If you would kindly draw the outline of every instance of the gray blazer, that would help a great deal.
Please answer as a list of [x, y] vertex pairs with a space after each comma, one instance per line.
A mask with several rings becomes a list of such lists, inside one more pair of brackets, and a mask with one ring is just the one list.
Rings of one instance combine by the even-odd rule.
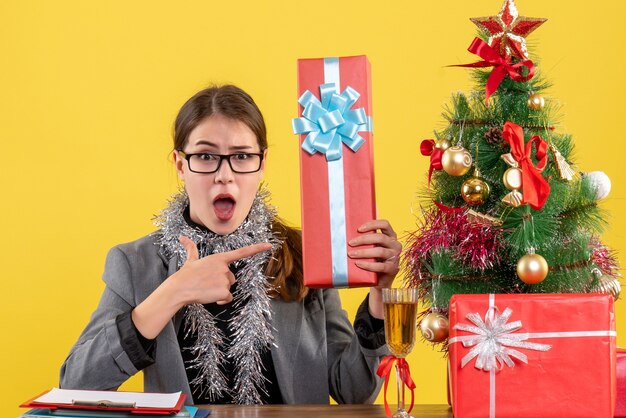
[[[385, 345], [373, 351], [361, 346], [341, 304], [338, 292], [333, 289], [317, 289], [304, 301], [288, 303], [277, 299], [271, 301], [276, 346], [271, 351], [279, 388], [285, 403], [325, 404], [329, 402], [329, 394], [339, 403], [361, 403], [374, 402], [383, 381], [376, 375], [380, 357], [389, 353]], [[161, 253], [152, 234], [135, 241], [112, 248], [107, 257], [103, 278], [106, 286], [98, 306], [61, 368], [60, 387], [71, 389], [114, 390], [138, 371], [122, 347], [116, 321], [118, 315], [131, 310], [151, 294], [163, 281], [177, 270], [177, 258], [168, 259]], [[155, 354], [155, 363], [144, 369], [144, 390], [148, 392], [182, 392], [187, 394], [188, 403], [193, 402], [177, 338], [177, 332], [183, 320], [181, 310], [158, 336]]]

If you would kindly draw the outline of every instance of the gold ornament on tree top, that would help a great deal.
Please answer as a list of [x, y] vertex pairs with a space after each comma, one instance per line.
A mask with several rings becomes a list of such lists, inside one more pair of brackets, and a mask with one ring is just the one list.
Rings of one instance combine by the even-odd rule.
[[505, 0], [499, 13], [495, 16], [472, 18], [470, 20], [489, 36], [488, 44], [497, 51], [503, 57], [508, 57], [513, 56], [523, 61], [529, 59], [525, 39], [528, 35], [548, 19], [542, 18], [532, 18], [520, 16], [516, 7], [514, 0]]

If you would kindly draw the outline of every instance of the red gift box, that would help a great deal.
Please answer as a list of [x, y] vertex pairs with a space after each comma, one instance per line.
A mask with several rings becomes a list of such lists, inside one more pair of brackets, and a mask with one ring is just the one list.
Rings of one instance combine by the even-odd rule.
[[346, 243], [358, 235], [357, 228], [368, 221], [376, 219], [371, 122], [372, 109], [371, 96], [370, 64], [365, 56], [298, 60], [299, 113], [302, 117], [294, 120], [294, 133], [300, 133], [301, 144], [300, 159], [302, 216], [303, 264], [305, 286], [313, 287], [347, 287], [372, 286], [377, 284], [377, 275], [359, 268], [347, 255], [350, 248]]
[[593, 418], [613, 417], [616, 391], [615, 374], [615, 322], [612, 296], [597, 294], [517, 294], [513, 295], [456, 295], [451, 298], [449, 315], [450, 325], [449, 353], [451, 368], [453, 414], [457, 418], [487, 417], [526, 418], [566, 417], [571, 418]]
[[617, 349], [616, 366], [616, 387], [617, 391], [616, 398], [615, 417], [626, 417], [626, 349], [620, 348]]

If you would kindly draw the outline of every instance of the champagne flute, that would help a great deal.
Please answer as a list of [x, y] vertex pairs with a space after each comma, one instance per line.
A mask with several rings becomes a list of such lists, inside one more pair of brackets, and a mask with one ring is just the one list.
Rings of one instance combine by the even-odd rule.
[[[411, 351], [414, 345], [415, 340], [418, 297], [418, 290], [415, 288], [383, 288], [384, 320], [385, 334], [386, 342], [392, 354], [400, 359], [404, 359]], [[394, 418], [412, 418], [405, 409], [404, 398], [404, 382], [408, 376], [403, 375], [407, 371], [401, 367], [401, 362], [396, 362], [396, 368], [397, 388], [398, 396], [397, 411], [391, 416]]]

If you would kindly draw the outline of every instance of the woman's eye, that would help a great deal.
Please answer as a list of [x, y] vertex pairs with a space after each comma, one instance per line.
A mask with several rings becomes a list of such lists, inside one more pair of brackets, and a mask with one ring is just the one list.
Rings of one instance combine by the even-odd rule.
[[217, 158], [220, 158], [213, 154], [203, 153], [205, 154], [198, 154], [198, 158], [203, 161], [213, 161], [219, 159]]
[[251, 157], [249, 156], [251, 155], [244, 153], [240, 153], [238, 154], [234, 154], [234, 158], [237, 160], [245, 160]]

